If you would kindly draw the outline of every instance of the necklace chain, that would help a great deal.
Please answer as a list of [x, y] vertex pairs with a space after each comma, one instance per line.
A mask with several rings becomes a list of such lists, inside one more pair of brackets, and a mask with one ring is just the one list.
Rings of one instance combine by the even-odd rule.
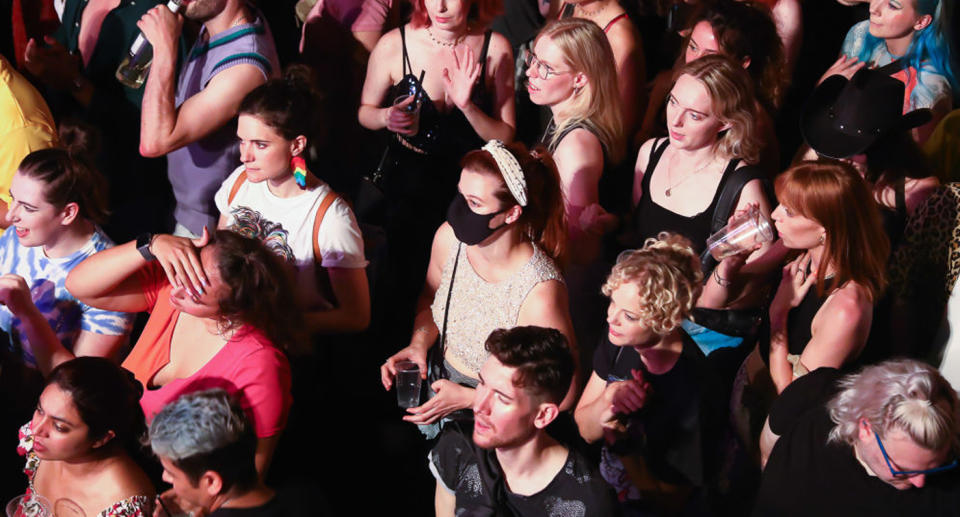
[[[672, 194], [672, 189], [682, 184], [706, 168], [713, 162], [713, 158], [711, 157], [706, 162], [691, 173], [690, 173], [678, 181], [671, 184], [664, 191], [664, 195], [669, 198]], [[668, 172], [668, 181], [672, 178], [673, 164], [675, 154], [671, 154]]]
[[437, 38], [432, 31], [430, 27], [427, 27], [426, 30], [430, 39], [431, 39], [433, 43], [441, 47], [450, 48], [454, 48], [458, 45], [465, 39], [466, 35], [469, 31], [469, 26], [465, 33], [457, 37], [453, 42], [445, 41]]
[[602, 6], [593, 11], [588, 10], [581, 5], [576, 5], [576, 8], [584, 15], [588, 17], [593, 17], [598, 15], [602, 13], [609, 7], [610, 3], [609, 2], [602, 5]]

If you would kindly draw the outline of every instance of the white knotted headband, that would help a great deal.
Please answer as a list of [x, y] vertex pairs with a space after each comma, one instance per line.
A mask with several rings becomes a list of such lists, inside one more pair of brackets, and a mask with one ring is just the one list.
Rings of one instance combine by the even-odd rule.
[[500, 171], [510, 192], [521, 207], [527, 206], [527, 193], [528, 193], [523, 171], [517, 159], [505, 146], [501, 140], [491, 140], [481, 148], [486, 151], [492, 156]]

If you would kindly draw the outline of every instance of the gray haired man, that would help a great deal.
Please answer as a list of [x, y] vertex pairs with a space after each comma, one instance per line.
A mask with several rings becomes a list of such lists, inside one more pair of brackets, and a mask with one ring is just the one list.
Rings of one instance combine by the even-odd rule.
[[250, 517], [292, 515], [288, 508], [284, 508], [276, 494], [259, 479], [254, 462], [257, 440], [252, 427], [238, 404], [223, 389], [214, 389], [184, 395], [166, 406], [154, 417], [149, 430], [149, 444], [164, 468], [163, 479], [174, 486], [161, 496], [157, 515], [163, 516], [190, 511], [195, 513], [199, 510], [210, 517]]

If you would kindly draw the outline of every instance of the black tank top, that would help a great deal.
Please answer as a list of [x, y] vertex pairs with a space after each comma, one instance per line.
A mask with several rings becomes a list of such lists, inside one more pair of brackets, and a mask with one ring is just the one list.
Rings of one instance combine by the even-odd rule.
[[718, 185], [710, 205], [698, 214], [689, 217], [677, 214], [659, 205], [653, 201], [650, 189], [651, 178], [662, 155], [669, 144], [669, 139], [665, 139], [661, 142], [655, 141], [651, 149], [651, 155], [642, 180], [642, 194], [634, 212], [633, 221], [639, 241], [636, 246], [640, 247], [647, 238], [656, 237], [660, 231], [668, 231], [681, 234], [690, 240], [695, 251], [698, 255], [704, 250], [707, 238], [711, 235], [711, 224], [716, 206], [731, 172], [735, 170], [740, 160], [736, 157], [729, 162]]
[[788, 353], [798, 355], [802, 353], [812, 337], [811, 327], [813, 319], [824, 303], [832, 290], [834, 281], [830, 280], [825, 281], [823, 296], [819, 296], [815, 285], [811, 287], [799, 305], [791, 309], [788, 314], [787, 325]]
[[[454, 107], [444, 114], [438, 110], [432, 100], [424, 93], [421, 99], [420, 130], [416, 135], [408, 136], [396, 134], [396, 138], [407, 148], [421, 154], [446, 154], [459, 157], [471, 150], [481, 147], [484, 143], [459, 109]], [[405, 42], [405, 25], [401, 25], [399, 29], [402, 42], [402, 63], [404, 75], [398, 83], [392, 86], [385, 101], [389, 105], [400, 95], [414, 95], [418, 88], [418, 78], [413, 72]], [[473, 103], [485, 113], [490, 114], [493, 102], [486, 90], [487, 64], [487, 57], [492, 31], [488, 29], [485, 33], [481, 53], [477, 60], [481, 65], [481, 73], [471, 95]]]

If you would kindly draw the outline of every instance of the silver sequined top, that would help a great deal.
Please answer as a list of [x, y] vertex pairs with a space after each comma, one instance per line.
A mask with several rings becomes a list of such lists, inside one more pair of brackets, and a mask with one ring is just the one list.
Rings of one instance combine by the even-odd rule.
[[[553, 261], [535, 245], [533, 254], [529, 261], [511, 277], [496, 283], [490, 283], [482, 279], [474, 270], [466, 256], [466, 246], [458, 245], [460, 256], [450, 306], [450, 312], [447, 323], [447, 336], [446, 345], [450, 353], [471, 369], [471, 375], [479, 372], [488, 355], [484, 347], [485, 340], [494, 329], [515, 327], [521, 305], [532, 288], [542, 282], [556, 279], [562, 281], [561, 273]], [[435, 324], [442, 332], [444, 312], [456, 252], [450, 254], [443, 268], [441, 280], [431, 307]]]

